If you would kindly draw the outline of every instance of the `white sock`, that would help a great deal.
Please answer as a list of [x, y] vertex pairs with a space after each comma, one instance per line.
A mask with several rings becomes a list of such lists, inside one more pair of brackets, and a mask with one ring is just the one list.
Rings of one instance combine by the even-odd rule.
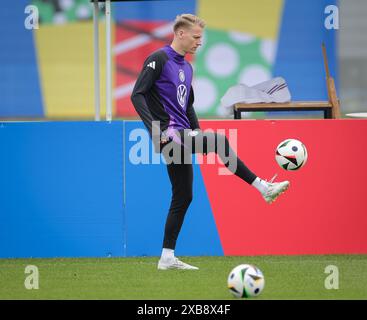
[[253, 181], [252, 186], [254, 186], [260, 193], [265, 194], [267, 192], [268, 188], [268, 184], [267, 182], [263, 180], [258, 177]]
[[163, 248], [161, 256], [162, 261], [163, 260], [170, 260], [174, 258], [174, 250], [172, 249]]

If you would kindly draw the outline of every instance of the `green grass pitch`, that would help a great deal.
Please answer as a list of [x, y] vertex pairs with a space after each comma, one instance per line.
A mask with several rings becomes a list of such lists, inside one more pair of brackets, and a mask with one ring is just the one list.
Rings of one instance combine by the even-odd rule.
[[[265, 288], [261, 295], [254, 299], [367, 299], [367, 255], [311, 255], [306, 256], [268, 256], [246, 257], [183, 257], [182, 260], [197, 266], [201, 269], [196, 271], [186, 270], [179, 270], [157, 271], [157, 257], [121, 258], [94, 258], [24, 259], [0, 259], [0, 299], [149, 299], [207, 299], [211, 300], [222, 299], [233, 299], [227, 288], [227, 277], [232, 268], [243, 263], [255, 264], [263, 271], [265, 278]], [[24, 281], [29, 274], [24, 273], [27, 265], [36, 265], [39, 272], [39, 289], [29, 290], [25, 288]], [[339, 277], [339, 289], [325, 289], [325, 279], [330, 275], [325, 273], [325, 269], [329, 264], [338, 267]]]

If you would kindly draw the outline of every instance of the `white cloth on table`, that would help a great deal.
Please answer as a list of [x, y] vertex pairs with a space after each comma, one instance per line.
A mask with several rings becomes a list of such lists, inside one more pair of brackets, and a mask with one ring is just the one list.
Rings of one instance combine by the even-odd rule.
[[276, 78], [263, 82], [251, 87], [247, 86], [244, 84], [240, 84], [230, 87], [225, 94], [221, 99], [221, 106], [227, 108], [231, 107], [237, 103], [282, 103], [291, 101], [291, 95], [288, 89], [288, 85], [284, 79], [280, 77], [276, 77]]

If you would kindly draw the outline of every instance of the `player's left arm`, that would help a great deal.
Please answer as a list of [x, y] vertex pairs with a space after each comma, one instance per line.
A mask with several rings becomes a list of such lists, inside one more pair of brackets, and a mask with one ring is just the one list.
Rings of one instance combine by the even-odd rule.
[[195, 111], [193, 106], [194, 100], [194, 94], [192, 86], [190, 89], [190, 93], [187, 107], [186, 114], [190, 123], [190, 126], [192, 130], [200, 130], [200, 127], [198, 119]]

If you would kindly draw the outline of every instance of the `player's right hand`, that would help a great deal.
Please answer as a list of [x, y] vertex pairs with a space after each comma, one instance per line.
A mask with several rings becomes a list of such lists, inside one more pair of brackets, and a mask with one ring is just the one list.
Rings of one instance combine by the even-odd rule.
[[164, 145], [168, 143], [172, 140], [172, 138], [168, 136], [164, 133], [162, 133], [160, 140], [161, 145]]

